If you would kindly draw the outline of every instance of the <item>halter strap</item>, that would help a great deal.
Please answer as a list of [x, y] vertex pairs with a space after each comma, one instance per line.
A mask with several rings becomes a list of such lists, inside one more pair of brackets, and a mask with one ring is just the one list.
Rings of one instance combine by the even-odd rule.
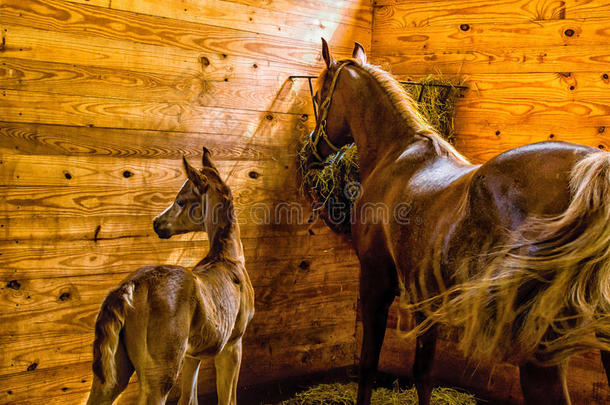
[[320, 162], [324, 160], [317, 151], [317, 145], [322, 138], [328, 146], [335, 152], [339, 150], [340, 148], [333, 144], [328, 137], [327, 132], [327, 117], [331, 102], [338, 80], [341, 70], [346, 66], [355, 63], [351, 58], [342, 62], [337, 69], [331, 83], [328, 96], [326, 98], [320, 106], [319, 117], [320, 121], [317, 132], [313, 135], [313, 154]]

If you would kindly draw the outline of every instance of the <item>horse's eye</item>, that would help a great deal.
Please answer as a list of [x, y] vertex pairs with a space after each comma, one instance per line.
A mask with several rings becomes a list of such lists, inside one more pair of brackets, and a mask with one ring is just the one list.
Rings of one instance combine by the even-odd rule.
[[184, 206], [184, 202], [182, 201], [176, 201], [177, 205], [181, 208], [185, 207]]

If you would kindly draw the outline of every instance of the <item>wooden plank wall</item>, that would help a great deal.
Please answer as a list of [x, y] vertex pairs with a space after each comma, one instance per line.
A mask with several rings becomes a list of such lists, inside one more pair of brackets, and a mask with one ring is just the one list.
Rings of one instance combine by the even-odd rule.
[[[610, 4], [597, 0], [500, 0], [408, 0], [347, 0], [339, 3], [331, 0], [222, 0], [167, 2], [156, 0], [3, 0], [0, 6], [0, 182], [0, 403], [82, 403], [90, 383], [92, 327], [98, 306], [108, 290], [135, 268], [152, 263], [194, 264], [208, 248], [205, 235], [188, 235], [161, 242], [152, 232], [151, 219], [169, 203], [184, 178], [179, 163], [183, 153], [197, 163], [202, 145], [211, 148], [236, 197], [249, 269], [257, 293], [257, 314], [247, 336], [241, 383], [246, 384], [353, 364], [357, 352], [354, 319], [357, 285], [357, 262], [347, 242], [320, 225], [293, 224], [284, 216], [273, 225], [255, 224], [249, 207], [290, 202], [306, 206], [296, 192], [294, 150], [298, 138], [311, 127], [313, 117], [305, 83], [287, 81], [290, 74], [317, 74], [321, 68], [319, 37], [330, 39], [334, 54], [349, 55], [355, 39], [365, 45], [371, 58], [403, 78], [418, 78], [429, 73], [462, 74], [472, 88], [460, 102], [456, 120], [458, 148], [478, 163], [508, 148], [544, 139], [567, 140], [603, 147], [610, 146], [609, 34]], [[515, 367], [466, 365], [445, 338], [441, 345], [437, 376], [498, 398], [521, 401]], [[572, 394], [577, 403], [609, 403], [610, 397], [597, 356], [593, 354], [572, 361]], [[383, 362], [385, 371], [409, 373], [413, 347], [389, 331]], [[211, 363], [201, 371], [200, 390], [214, 391]], [[136, 389], [132, 383], [122, 402], [132, 400]]]
[[456, 119], [457, 147], [474, 161], [481, 162], [503, 151], [523, 144], [546, 140], [566, 140], [605, 148], [609, 146], [610, 120], [610, 51], [609, 42], [610, 3], [602, 0], [505, 0], [495, 1], [461, 0], [408, 1], [378, 0], [374, 9], [374, 20], [372, 52], [375, 61], [390, 69], [396, 76], [417, 78], [430, 73], [459, 74], [468, 80], [472, 89], [460, 103]]
[[[183, 154], [199, 165], [202, 145], [210, 148], [235, 195], [250, 274], [256, 290], [256, 315], [246, 337], [241, 383], [248, 384], [354, 364], [357, 267], [348, 243], [319, 224], [310, 229], [306, 205], [296, 192], [295, 150], [297, 139], [311, 127], [313, 119], [306, 82], [287, 80], [292, 74], [316, 74], [321, 70], [320, 36], [330, 39], [336, 53], [348, 55], [355, 39], [370, 49], [372, 12], [371, 0], [273, 0], [188, 0], [178, 1], [142, 0], [3, 0], [0, 5], [0, 186], [0, 404], [82, 403], [91, 382], [91, 347], [95, 314], [107, 291], [138, 266], [159, 262], [191, 266], [206, 253], [207, 241], [202, 234], [178, 236], [168, 241], [156, 239], [150, 220], [168, 205], [184, 180], [180, 160]], [[273, 207], [285, 201], [306, 212], [299, 224], [283, 215], [273, 224], [256, 224], [249, 207]], [[201, 371], [200, 392], [214, 392], [212, 367], [208, 362]], [[131, 383], [122, 402], [133, 400], [135, 385]]]
[[[374, 7], [372, 50], [372, 61], [390, 70], [398, 77], [416, 79], [428, 74], [461, 75], [471, 88], [460, 101], [455, 122], [457, 148], [478, 164], [503, 151], [524, 144], [546, 140], [565, 140], [605, 148], [610, 147], [610, 29], [610, 3], [602, 0], [506, 0], [492, 1], [470, 0], [377, 0]], [[496, 400], [521, 401], [517, 368], [507, 365], [496, 366], [469, 364], [457, 354], [454, 346], [447, 340], [442, 340], [436, 370], [437, 377], [458, 385], [467, 386]], [[572, 359], [569, 375], [572, 398], [576, 404], [610, 404], [610, 391], [597, 353]], [[389, 330], [383, 360], [386, 371], [410, 374], [413, 344], [400, 341], [394, 330]], [[389, 322], [391, 329], [395, 328], [395, 315]]]

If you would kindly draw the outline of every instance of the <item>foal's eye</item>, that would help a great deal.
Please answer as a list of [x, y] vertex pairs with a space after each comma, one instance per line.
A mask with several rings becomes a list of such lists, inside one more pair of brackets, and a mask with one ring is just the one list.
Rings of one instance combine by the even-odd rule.
[[184, 202], [182, 201], [176, 201], [177, 205], [181, 208], [185, 207], [184, 206]]

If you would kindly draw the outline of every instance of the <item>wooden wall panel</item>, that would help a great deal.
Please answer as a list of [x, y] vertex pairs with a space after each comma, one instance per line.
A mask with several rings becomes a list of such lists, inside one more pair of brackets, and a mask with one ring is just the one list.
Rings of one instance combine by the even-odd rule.
[[[517, 44], [515, 51], [519, 52], [526, 48], [534, 48], [538, 49], [559, 46], [596, 46], [602, 41], [607, 41], [610, 32], [604, 24], [604, 20], [592, 21], [566, 20], [557, 20], [540, 21], [535, 24], [528, 22], [498, 24], [498, 22], [437, 25], [432, 25], [420, 28], [421, 33], [415, 34], [405, 33], [403, 28], [395, 28], [379, 29], [376, 33], [375, 50], [382, 55], [393, 51], [400, 52], [403, 48], [411, 50], [419, 45], [421, 49], [439, 49], [457, 51], [465, 49], [483, 52], [497, 49], [498, 45], [509, 41]], [[464, 21], [468, 22], [467, 17]]]
[[493, 2], [484, 0], [436, 0], [432, 1], [422, 0], [415, 0], [407, 2], [403, 0], [376, 0], [375, 21], [374, 31], [387, 26], [399, 27], [432, 25], [448, 21], [460, 24], [464, 22], [494, 22], [498, 23], [531, 22], [538, 22], [548, 20], [568, 19], [590, 20], [607, 18], [610, 11], [610, 4], [602, 0], [567, 0], [563, 1], [545, 0], [498, 0]]
[[565, 2], [545, 1], [492, 1], [461, 1], [405, 2], [390, 5], [380, 4], [375, 9], [375, 22], [372, 51], [378, 62], [390, 65], [394, 73], [421, 74], [433, 73], [433, 68], [451, 74], [496, 73], [572, 72], [603, 72], [607, 70], [608, 50], [606, 46], [608, 33], [607, 23], [610, 13], [609, 7], [604, 1], [569, 1]]
[[[470, 88], [459, 101], [455, 121], [456, 147], [474, 162], [481, 163], [506, 150], [526, 144], [541, 141], [567, 141], [585, 144], [604, 149], [609, 147], [610, 109], [609, 46], [610, 3], [600, 0], [533, 1], [525, 0], [484, 1], [480, 0], [379, 0], [375, 2], [371, 60], [390, 70], [401, 79], [417, 79], [429, 74], [463, 77]], [[517, 368], [509, 365], [471, 364], [461, 357], [450, 339], [441, 339], [435, 375], [440, 381], [469, 388], [494, 401], [522, 402]], [[610, 404], [610, 391], [597, 352], [572, 358], [569, 374], [571, 396], [575, 404]], [[402, 341], [394, 331], [396, 321], [395, 312], [388, 324], [388, 337], [382, 358], [383, 368], [391, 372], [410, 375], [413, 358], [413, 342]]]
[[[307, 83], [288, 76], [318, 73], [321, 68], [320, 37], [325, 36], [339, 55], [349, 55], [356, 39], [370, 50], [373, 1], [281, 0], [271, 2], [227, 0], [169, 2], [118, 0], [5, 0], [0, 7], [0, 34], [5, 41], [0, 51], [0, 313], [0, 404], [83, 403], [91, 381], [91, 348], [94, 318], [105, 293], [136, 268], [153, 262], [192, 266], [206, 253], [208, 242], [204, 234], [181, 235], [165, 242], [153, 235], [151, 219], [169, 204], [185, 178], [180, 165], [183, 154], [198, 164], [202, 145], [212, 149], [221, 172], [233, 189], [246, 253], [246, 263], [256, 291], [257, 312], [246, 338], [241, 384], [249, 384], [354, 364], [355, 354], [355, 310], [357, 290], [357, 262], [347, 240], [331, 233], [322, 223], [308, 224], [308, 203], [297, 194], [295, 152], [298, 139], [312, 127], [313, 119]], [[288, 203], [287, 209], [302, 210], [302, 218], [289, 220], [285, 214], [268, 224], [259, 222], [261, 212], [251, 210], [264, 205], [273, 209]], [[213, 364], [207, 361], [200, 372], [200, 393], [214, 392]], [[132, 383], [120, 403], [132, 403], [138, 389]]]
[[141, 159], [177, 159], [184, 155], [191, 158], [201, 155], [201, 143], [206, 141], [215, 144], [215, 158], [236, 161], [248, 160], [252, 161], [267, 160], [287, 152], [286, 148], [294, 141], [292, 137], [288, 139], [281, 137], [262, 137], [250, 138], [247, 143], [239, 143], [240, 135], [217, 134], [201, 132], [184, 132], [115, 128], [86, 128], [70, 126], [4, 122], [0, 128], [0, 148], [6, 153], [17, 151], [25, 155], [50, 155], [122, 158], [137, 157]]
[[202, 106], [226, 108], [252, 109], [276, 112], [292, 112], [309, 111], [311, 102], [308, 89], [302, 88], [292, 81], [286, 81], [279, 92], [269, 91], [278, 84], [276, 79], [262, 78], [254, 84], [243, 86], [249, 80], [246, 78], [217, 81], [206, 80], [203, 74], [189, 76], [161, 75], [133, 71], [58, 63], [42, 62], [9, 58], [5, 58], [0, 73], [0, 81], [4, 89], [40, 92], [50, 92], [54, 94], [73, 95], [147, 101], [147, 102], [192, 103]]

